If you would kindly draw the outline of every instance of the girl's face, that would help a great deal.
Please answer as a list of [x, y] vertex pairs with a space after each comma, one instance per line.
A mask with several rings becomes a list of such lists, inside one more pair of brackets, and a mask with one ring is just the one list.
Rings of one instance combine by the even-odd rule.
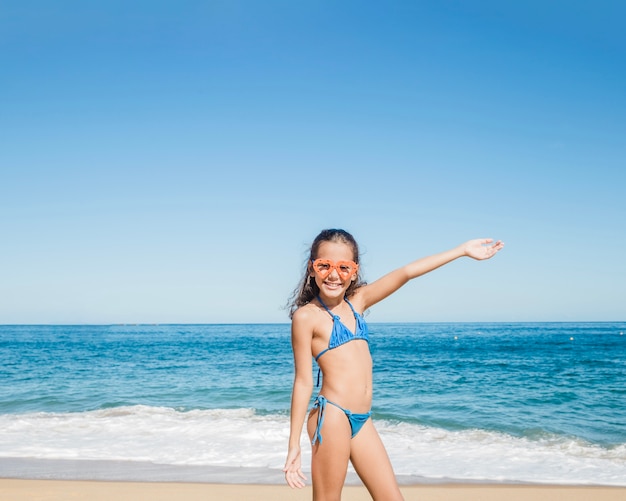
[[343, 297], [351, 282], [357, 278], [358, 267], [353, 261], [355, 258], [351, 246], [341, 242], [322, 242], [319, 247], [315, 262], [316, 266], [310, 265], [309, 267], [311, 276], [313, 276], [320, 290], [321, 294], [330, 297]]

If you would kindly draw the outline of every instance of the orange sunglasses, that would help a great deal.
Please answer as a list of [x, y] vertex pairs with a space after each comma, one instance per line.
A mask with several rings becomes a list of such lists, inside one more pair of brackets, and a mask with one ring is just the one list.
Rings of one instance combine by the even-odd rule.
[[358, 271], [359, 265], [351, 261], [339, 261], [335, 262], [328, 259], [317, 259], [312, 261], [312, 267], [315, 273], [322, 279], [324, 279], [330, 275], [333, 269], [336, 270], [342, 280], [347, 280]]

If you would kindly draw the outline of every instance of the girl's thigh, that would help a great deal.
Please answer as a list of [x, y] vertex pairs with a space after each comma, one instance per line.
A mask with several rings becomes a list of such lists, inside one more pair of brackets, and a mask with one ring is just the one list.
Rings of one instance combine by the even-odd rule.
[[[326, 405], [324, 419], [321, 431], [322, 437], [322, 443], [317, 442], [312, 448], [311, 474], [314, 500], [339, 500], [345, 480], [350, 455], [351, 439], [351, 431], [348, 419], [343, 411], [331, 405]], [[307, 426], [308, 435], [312, 439], [317, 423], [318, 410], [313, 410], [309, 416]]]
[[375, 501], [390, 501], [403, 500], [392, 466], [384, 446], [370, 418], [357, 435], [352, 439], [350, 459], [357, 473]]

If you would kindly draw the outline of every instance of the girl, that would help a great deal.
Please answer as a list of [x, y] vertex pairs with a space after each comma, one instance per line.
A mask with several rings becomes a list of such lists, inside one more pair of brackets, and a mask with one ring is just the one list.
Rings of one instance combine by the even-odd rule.
[[312, 356], [318, 364], [323, 384], [307, 419], [307, 431], [312, 444], [311, 474], [314, 500], [340, 500], [349, 460], [374, 500], [403, 500], [388, 456], [370, 417], [372, 397], [372, 363], [368, 341], [368, 329], [362, 313], [397, 290], [409, 281], [463, 256], [480, 260], [492, 257], [504, 246], [503, 242], [490, 239], [471, 240], [453, 249], [415, 261], [388, 274], [370, 284], [363, 282], [360, 275], [358, 246], [351, 234], [338, 228], [321, 231], [312, 244], [304, 278], [290, 300], [290, 313], [295, 372], [292, 394], [289, 447], [284, 471], [288, 486], [302, 488], [306, 479], [301, 469], [300, 437], [313, 387]]

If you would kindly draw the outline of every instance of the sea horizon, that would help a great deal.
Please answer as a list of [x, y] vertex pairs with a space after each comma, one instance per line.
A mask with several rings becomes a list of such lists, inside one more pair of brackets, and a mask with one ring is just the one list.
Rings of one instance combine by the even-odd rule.
[[[260, 321], [246, 322], [152, 322], [148, 321], [134, 322], [46, 322], [0, 323], [0, 327], [23, 326], [23, 327], [32, 326], [52, 326], [61, 327], [66, 326], [70, 327], [91, 326], [97, 327], [118, 326], [221, 326], [225, 325], [240, 326], [251, 325], [255, 326], [266, 325], [291, 325], [290, 320], [282, 321], [264, 322]], [[626, 319], [622, 320], [502, 320], [469, 320], [471, 321], [457, 320], [427, 321], [370, 321], [365, 314], [368, 321], [368, 325], [385, 324], [393, 325], [404, 324], [483, 324], [500, 324], [504, 325], [517, 324], [624, 324], [624, 329], [626, 329]]]

